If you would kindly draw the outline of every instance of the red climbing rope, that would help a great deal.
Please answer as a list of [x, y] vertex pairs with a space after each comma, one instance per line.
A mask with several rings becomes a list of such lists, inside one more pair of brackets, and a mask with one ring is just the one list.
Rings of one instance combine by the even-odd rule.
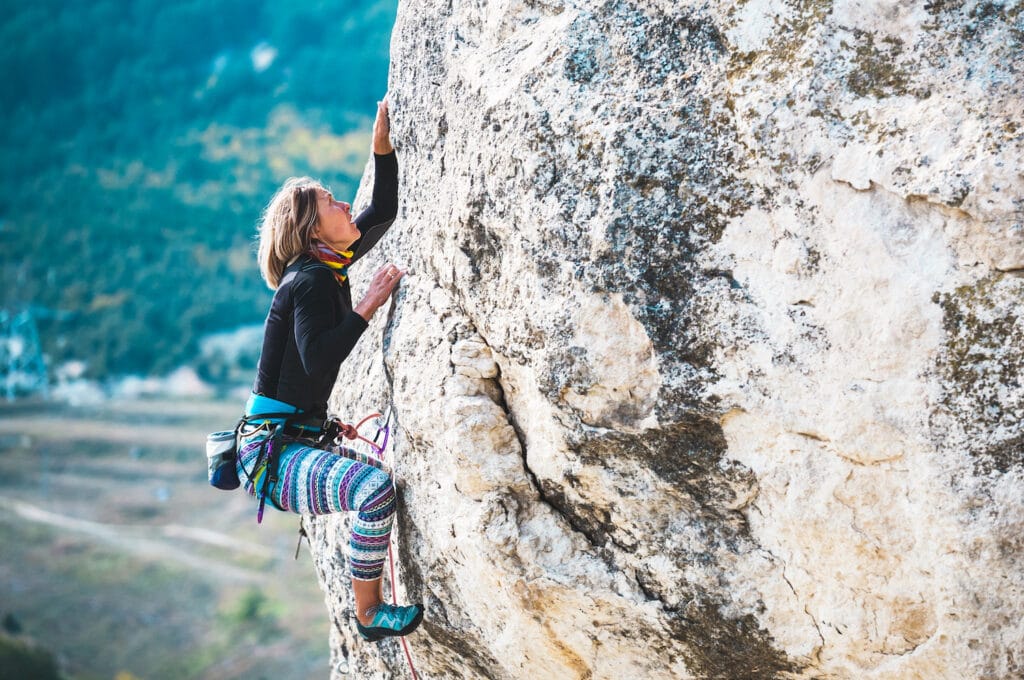
[[[392, 595], [393, 597], [393, 604], [397, 605], [397, 591], [395, 586], [394, 561], [391, 543], [389, 541], [388, 550]], [[407, 643], [406, 639], [403, 635], [400, 639], [414, 680], [418, 680], [418, 676], [415, 670], [409, 649]]]

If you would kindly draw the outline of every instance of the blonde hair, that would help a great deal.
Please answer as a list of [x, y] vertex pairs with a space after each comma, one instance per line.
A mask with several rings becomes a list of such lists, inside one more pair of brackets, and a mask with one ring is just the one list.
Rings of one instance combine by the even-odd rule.
[[262, 276], [271, 290], [276, 290], [286, 265], [295, 257], [309, 249], [313, 231], [319, 219], [317, 205], [318, 191], [327, 191], [320, 182], [308, 177], [293, 178], [288, 179], [271, 199], [264, 211], [258, 227], [259, 243], [257, 256]]

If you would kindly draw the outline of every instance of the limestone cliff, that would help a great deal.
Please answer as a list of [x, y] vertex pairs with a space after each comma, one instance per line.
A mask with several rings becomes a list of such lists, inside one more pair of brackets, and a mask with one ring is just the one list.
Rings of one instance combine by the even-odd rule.
[[[1024, 676], [1024, 314], [1024, 87], [1024, 2], [610, 0], [606, 2], [402, 0], [393, 36], [390, 90], [395, 141], [402, 163], [401, 212], [391, 234], [353, 274], [358, 289], [381, 262], [395, 261], [411, 268], [391, 309], [377, 317], [344, 371], [333, 406], [350, 418], [393, 401], [398, 423], [392, 460], [403, 498], [396, 530], [400, 598], [426, 603], [426, 623], [408, 640], [422, 678], [841, 678], [1018, 678]], [[333, 677], [408, 677], [397, 641], [371, 646], [355, 641], [345, 567], [346, 518], [307, 521], [335, 626]]]

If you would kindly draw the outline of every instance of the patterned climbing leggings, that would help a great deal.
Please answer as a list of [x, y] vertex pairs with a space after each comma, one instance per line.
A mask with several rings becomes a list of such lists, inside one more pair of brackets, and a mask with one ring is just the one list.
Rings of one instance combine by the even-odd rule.
[[[358, 511], [352, 527], [350, 569], [353, 579], [371, 581], [381, 577], [396, 508], [396, 500], [391, 477], [376, 459], [342, 446], [332, 446], [325, 450], [294, 442], [286, 445], [279, 457], [278, 480], [267, 496], [279, 508], [293, 512], [320, 515], [342, 511]], [[239, 477], [245, 484], [246, 491], [253, 496], [261, 486], [266, 465], [253, 471], [261, 441], [261, 437], [243, 443], [238, 456]], [[254, 473], [251, 481], [246, 471]]]

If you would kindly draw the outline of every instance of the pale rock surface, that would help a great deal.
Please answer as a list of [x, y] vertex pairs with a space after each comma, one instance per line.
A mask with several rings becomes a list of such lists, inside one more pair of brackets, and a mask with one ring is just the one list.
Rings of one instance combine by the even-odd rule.
[[[1024, 7], [1021, 2], [611, 0], [607, 2], [403, 0], [393, 35], [390, 93], [402, 175], [401, 213], [390, 235], [352, 274], [358, 291], [379, 264], [392, 260], [410, 269], [390, 310], [381, 310], [343, 371], [332, 403], [350, 420], [393, 403], [397, 424], [389, 457], [402, 494], [395, 538], [399, 600], [425, 602], [426, 622], [408, 639], [420, 678], [761, 678], [911, 679], [1024, 677], [1024, 318], [1020, 313], [1024, 284], [1024, 91]], [[333, 678], [410, 677], [397, 640], [369, 646], [355, 638], [345, 560], [348, 518], [306, 520], [333, 621]]]

